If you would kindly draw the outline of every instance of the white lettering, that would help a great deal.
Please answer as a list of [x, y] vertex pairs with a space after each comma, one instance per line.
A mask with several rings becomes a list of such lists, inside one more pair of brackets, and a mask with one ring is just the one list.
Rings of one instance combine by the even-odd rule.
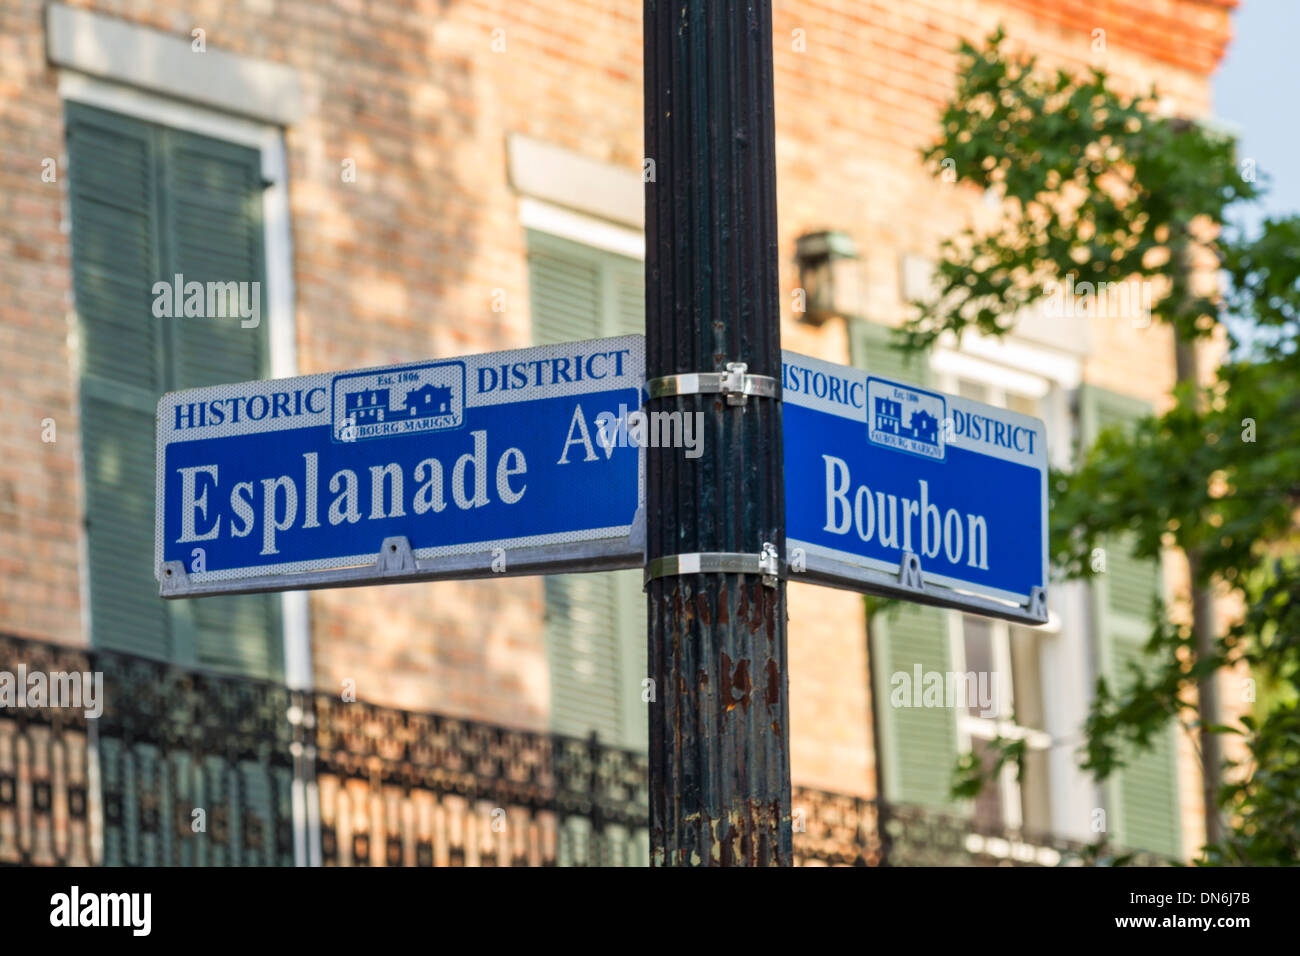
[[205, 521], [207, 517], [207, 487], [196, 499], [195, 495], [196, 481], [196, 474], [201, 473], [210, 475], [214, 487], [217, 483], [218, 465], [204, 465], [177, 469], [182, 478], [182, 533], [177, 543], [184, 543], [214, 539], [218, 536], [220, 527], [220, 515], [215, 519], [211, 528], [206, 533], [197, 534], [195, 517], [197, 511]]
[[[848, 466], [843, 460], [827, 455], [823, 455], [826, 465], [826, 524], [823, 530], [836, 534], [844, 534], [849, 530], [851, 516], [847, 496], [850, 480]], [[842, 521], [837, 516], [841, 507], [843, 516]]]

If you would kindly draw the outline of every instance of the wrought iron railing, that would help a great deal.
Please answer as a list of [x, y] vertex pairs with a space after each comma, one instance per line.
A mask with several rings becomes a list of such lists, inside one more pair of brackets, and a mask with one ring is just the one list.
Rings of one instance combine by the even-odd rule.
[[91, 665], [104, 673], [104, 711], [93, 727], [103, 817], [102, 862], [106, 865], [290, 865], [294, 864], [292, 789], [295, 775], [293, 707], [299, 696], [279, 684], [196, 673], [147, 659], [97, 651], [90, 654]]
[[[92, 828], [98, 815], [89, 804], [96, 795], [88, 777], [92, 751], [88, 729], [95, 722], [87, 720], [82, 710], [19, 705], [17, 700], [0, 709], [0, 863], [85, 865], [99, 862], [94, 850], [97, 840]], [[86, 652], [0, 636], [0, 671], [14, 675], [15, 683], [25, 684], [19, 671], [48, 674], [91, 671], [92, 665]]]
[[319, 791], [321, 856], [326, 865], [638, 865], [648, 860], [646, 765], [643, 755], [576, 739], [510, 729], [441, 715], [403, 711], [316, 694], [314, 698], [315, 777]]
[[[285, 689], [280, 684], [195, 672], [128, 655], [0, 636], [0, 672], [103, 674], [102, 715], [90, 720], [76, 708], [0, 706], [0, 864], [61, 865], [379, 865], [644, 865], [648, 863], [647, 765], [645, 755], [583, 740]], [[1048, 836], [980, 830], [963, 818], [803, 787], [793, 788], [794, 854], [799, 865], [1066, 865], [1094, 861], [1097, 849]], [[1162, 862], [1146, 855], [1132, 862]]]

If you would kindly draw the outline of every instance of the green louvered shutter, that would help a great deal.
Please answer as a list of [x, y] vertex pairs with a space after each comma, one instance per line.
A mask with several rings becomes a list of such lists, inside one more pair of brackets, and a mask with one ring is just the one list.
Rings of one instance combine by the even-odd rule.
[[[643, 751], [648, 748], [648, 706], [642, 699], [642, 682], [648, 672], [646, 601], [641, 571], [629, 570], [606, 573], [616, 591], [620, 660], [621, 746]], [[607, 303], [604, 335], [645, 334], [645, 293], [644, 264], [639, 260], [607, 254], [604, 258]]]
[[169, 390], [264, 377], [267, 371], [267, 328], [242, 329], [238, 319], [154, 318], [152, 285], [182, 273], [187, 281], [257, 281], [264, 291], [259, 154], [254, 150], [169, 129], [78, 104], [67, 105], [74, 283], [82, 356], [80, 383], [86, 484], [92, 644], [189, 665], [198, 664], [258, 677], [278, 677], [283, 671], [277, 598], [266, 595], [163, 603], [153, 575], [154, 540], [155, 407], [160, 394]]
[[[894, 707], [891, 703], [893, 675], [903, 673], [913, 683], [917, 664], [923, 673], [950, 671], [948, 611], [906, 603], [875, 615], [868, 624], [875, 656], [877, 711], [880, 722], [885, 800], [951, 808], [950, 783], [957, 756], [956, 714], [950, 708]], [[922, 385], [929, 383], [928, 357], [923, 353], [912, 356], [892, 346], [889, 327], [854, 318], [848, 325], [852, 364], [874, 374]]]
[[927, 353], [908, 353], [892, 345], [892, 331], [889, 327], [858, 318], [849, 319], [848, 328], [850, 359], [853, 365], [880, 376], [923, 386], [930, 383], [930, 371]]
[[[635, 570], [594, 574], [549, 576], [545, 579], [547, 644], [552, 688], [552, 726], [558, 733], [586, 737], [594, 730], [605, 743], [645, 750], [647, 713], [640, 697], [640, 684], [647, 668], [645, 606], [639, 574]], [[642, 262], [543, 233], [528, 232], [531, 305], [535, 342], [546, 344], [644, 332], [644, 283]]]
[[[254, 149], [177, 130], [158, 129], [163, 161], [164, 248], [168, 275], [182, 274], [185, 282], [250, 283], [257, 283], [259, 324], [245, 329], [238, 317], [240, 301], [228, 302], [225, 318], [175, 318], [170, 321], [174, 335], [170, 355], [174, 387], [187, 388], [265, 378], [270, 372], [263, 233], [260, 153]], [[177, 602], [190, 618], [196, 662], [203, 666], [277, 680], [283, 673], [279, 595], [263, 594]]]
[[87, 526], [92, 644], [159, 658], [172, 657], [172, 629], [167, 606], [158, 598], [154, 573], [154, 408], [167, 383], [164, 335], [151, 311], [153, 283], [163, 275], [159, 245], [158, 167], [152, 127], [139, 121], [69, 104], [67, 115], [73, 280], [80, 344], [80, 395]]
[[577, 243], [530, 231], [527, 236], [532, 320], [536, 344], [548, 344], [594, 338], [603, 335], [603, 285], [598, 253]]
[[[1091, 601], [1100, 671], [1114, 687], [1124, 688], [1132, 664], [1143, 665], [1143, 647], [1150, 636], [1152, 604], [1162, 586], [1159, 561], [1135, 559], [1129, 539], [1119, 536], [1105, 542], [1106, 572], [1091, 580]], [[1108, 782], [1108, 795], [1112, 805], [1114, 841], [1119, 845], [1178, 856], [1182, 853], [1178, 799], [1175, 728], [1170, 727], [1154, 739], [1152, 749], [1140, 752], [1129, 750], [1123, 754], [1127, 765]], [[1151, 412], [1151, 406], [1140, 400], [1084, 384], [1080, 391], [1081, 433], [1089, 445], [1102, 430], [1114, 426], [1122, 427]]]
[[874, 615], [869, 625], [876, 662], [877, 714], [881, 722], [884, 797], [887, 801], [949, 808], [954, 804], [949, 790], [957, 757], [956, 713], [949, 707], [893, 706], [894, 675], [906, 675], [907, 703], [923, 689], [915, 688], [916, 666], [920, 667], [922, 676], [934, 672], [945, 674], [951, 669], [947, 611], [913, 604], [901, 604]]

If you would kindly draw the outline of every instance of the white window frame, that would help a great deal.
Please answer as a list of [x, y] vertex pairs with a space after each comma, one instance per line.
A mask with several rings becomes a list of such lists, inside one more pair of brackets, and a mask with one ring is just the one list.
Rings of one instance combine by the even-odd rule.
[[[1051, 379], [1025, 370], [1006, 366], [967, 352], [941, 348], [936, 351], [932, 361], [932, 369], [941, 391], [959, 395], [959, 382], [968, 380], [986, 389], [985, 402], [1006, 409], [1011, 394], [1036, 400], [1050, 436], [1052, 432], [1051, 410], [1046, 401], [1054, 385]], [[965, 708], [958, 714], [958, 734], [963, 751], [970, 751], [975, 738], [989, 742], [999, 736], [1005, 739], [1026, 740], [1032, 749], [1046, 752], [1051, 746], [1051, 734], [1018, 725], [1012, 719], [1015, 702], [1015, 691], [1011, 660], [1009, 623], [999, 620], [988, 620], [992, 645], [993, 666], [999, 678], [997, 703], [1001, 712], [992, 719], [970, 714]], [[1003, 810], [1003, 826], [1018, 831], [1023, 825], [1023, 805], [1016, 766], [1008, 763], [1000, 770], [997, 784]], [[958, 671], [966, 673], [964, 630], [964, 614], [953, 610], [949, 615], [950, 644], [953, 661], [959, 662]], [[1049, 628], [1059, 631], [1060, 618], [1050, 611]], [[1055, 783], [1048, 774], [1049, 801], [1054, 801]]]
[[[1050, 733], [1016, 724], [1013, 719], [1016, 692], [1011, 659], [1011, 625], [1004, 620], [984, 619], [990, 630], [993, 666], [998, 678], [995, 700], [999, 712], [993, 717], [984, 717], [971, 713], [964, 707], [958, 711], [958, 734], [962, 750], [969, 751], [975, 738], [989, 742], [999, 736], [1005, 739], [1026, 740], [1029, 748], [1042, 752], [1049, 751], [1053, 742]], [[1021, 792], [1015, 765], [1009, 763], [1000, 770], [998, 784], [1004, 815], [1004, 826], [1012, 831], [1023, 827]], [[956, 670], [961, 673], [967, 672], [965, 649], [964, 614], [954, 611], [949, 614], [949, 631], [952, 660], [957, 662]], [[1038, 671], [1038, 679], [1042, 693], [1042, 667]], [[1049, 802], [1052, 798], [1052, 783], [1049, 778]]]
[[644, 232], [622, 225], [587, 215], [541, 199], [525, 196], [519, 198], [519, 222], [523, 228], [552, 235], [591, 247], [641, 261], [645, 260], [645, 241]]

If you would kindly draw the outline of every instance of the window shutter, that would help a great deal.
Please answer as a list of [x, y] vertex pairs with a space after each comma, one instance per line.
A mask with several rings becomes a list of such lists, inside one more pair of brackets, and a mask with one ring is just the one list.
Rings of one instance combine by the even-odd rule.
[[[608, 573], [618, 593], [617, 605], [621, 667], [622, 747], [643, 751], [648, 747], [648, 703], [642, 700], [642, 681], [648, 676], [647, 607], [642, 575], [639, 571], [628, 570]], [[606, 282], [610, 304], [607, 314], [613, 321], [606, 323], [604, 335], [645, 334], [645, 288], [644, 265], [640, 260], [605, 254]]]
[[[1118, 536], [1105, 541], [1106, 572], [1091, 579], [1090, 595], [1100, 672], [1115, 690], [1126, 686], [1131, 663], [1143, 663], [1143, 648], [1151, 632], [1150, 616], [1153, 602], [1162, 587], [1159, 561], [1135, 559], [1129, 538]], [[1175, 730], [1172, 726], [1154, 738], [1152, 747], [1146, 751], [1126, 750], [1123, 755], [1127, 766], [1108, 781], [1108, 796], [1112, 806], [1114, 843], [1180, 857], [1181, 853]], [[1102, 430], [1114, 426], [1124, 426], [1151, 412], [1151, 405], [1136, 399], [1086, 384], [1080, 388], [1080, 427], [1085, 444], [1091, 444]]]
[[[876, 712], [880, 727], [885, 800], [951, 808], [954, 803], [949, 792], [957, 755], [956, 713], [945, 707], [894, 707], [891, 702], [893, 674], [905, 674], [910, 685], [915, 682], [917, 664], [923, 675], [933, 672], [946, 673], [950, 668], [948, 611], [905, 603], [875, 614], [868, 624], [876, 665]], [[925, 354], [909, 355], [891, 345], [891, 330], [886, 326], [854, 318], [848, 323], [852, 364], [871, 373], [922, 385], [929, 384], [928, 360]]]
[[874, 374], [926, 387], [930, 381], [928, 357], [926, 353], [909, 353], [892, 345], [893, 333], [889, 327], [862, 319], [854, 318], [848, 321], [848, 331], [851, 363]]
[[948, 611], [912, 604], [902, 604], [875, 614], [869, 623], [876, 660], [876, 713], [881, 725], [884, 796], [887, 801], [950, 808], [955, 804], [949, 792], [957, 757], [956, 713], [949, 707], [893, 706], [893, 676], [899, 674], [906, 675], [908, 694], [902, 704], [920, 699], [923, 689], [915, 687], [918, 665], [922, 677], [935, 672], [945, 675], [950, 669]]
[[612, 322], [607, 325], [605, 334], [614, 335], [645, 334], [645, 283], [643, 262], [612, 255], [606, 257], [608, 282], [611, 288], [612, 304], [610, 310]]
[[[258, 326], [245, 328], [239, 318], [242, 292], [223, 302], [225, 317], [175, 318], [170, 321], [174, 331], [171, 359], [173, 387], [186, 388], [266, 378], [270, 372], [263, 243], [262, 192], [259, 151], [246, 147], [177, 130], [159, 128], [164, 175], [164, 247], [168, 276], [183, 275], [185, 282], [248, 283], [249, 305], [256, 282]], [[283, 676], [279, 595], [257, 594], [177, 602], [180, 615], [188, 612], [196, 660], [202, 666], [270, 679]]]
[[241, 328], [239, 318], [154, 318], [152, 285], [181, 273], [186, 281], [257, 282], [264, 302], [260, 162], [258, 151], [169, 129], [78, 104], [67, 105], [74, 285], [81, 340], [81, 389], [89, 549], [92, 644], [189, 665], [198, 664], [271, 679], [282, 673], [278, 598], [269, 595], [162, 602], [154, 579], [155, 407], [164, 391], [260, 378], [268, 372], [266, 321], [254, 329]]
[[600, 337], [603, 333], [603, 294], [600, 265], [596, 252], [578, 244], [537, 232], [528, 232], [528, 247], [531, 308], [535, 343], [541, 345]]
[[[645, 606], [640, 577], [635, 570], [595, 574], [547, 576], [545, 583], [547, 643], [551, 677], [552, 726], [559, 733], [584, 737], [594, 731], [606, 743], [644, 751], [646, 744], [646, 708], [640, 697], [640, 683], [646, 671]], [[644, 283], [642, 263], [543, 233], [528, 232], [532, 318], [536, 343], [546, 344], [644, 332]]]
[[648, 702], [642, 699], [643, 689], [642, 683], [648, 676], [647, 601], [643, 588], [643, 574], [636, 569], [607, 573], [613, 581], [618, 594], [621, 660], [622, 666], [621, 695], [622, 707], [622, 747], [645, 752], [648, 746]]
[[582, 574], [546, 577], [546, 630], [552, 682], [552, 725], [557, 732], [582, 737], [595, 730], [607, 744], [620, 740], [620, 651], [619, 647], [617, 593], [609, 574]]
[[164, 321], [152, 317], [152, 285], [163, 275], [159, 245], [158, 170], [150, 125], [69, 103], [67, 117], [73, 283], [80, 343], [80, 387], [92, 640], [93, 645], [160, 658], [172, 656], [172, 628], [167, 607], [159, 600], [154, 575], [154, 407], [166, 386]]
[[237, 316], [240, 302], [223, 299], [228, 318], [179, 318], [173, 323], [180, 336], [172, 355], [175, 381], [188, 388], [265, 378], [269, 373], [269, 344], [267, 334], [260, 153], [254, 149], [177, 130], [164, 129], [159, 131], [163, 146], [165, 250], [169, 275], [182, 273], [186, 282], [257, 283], [259, 325], [245, 329]]

